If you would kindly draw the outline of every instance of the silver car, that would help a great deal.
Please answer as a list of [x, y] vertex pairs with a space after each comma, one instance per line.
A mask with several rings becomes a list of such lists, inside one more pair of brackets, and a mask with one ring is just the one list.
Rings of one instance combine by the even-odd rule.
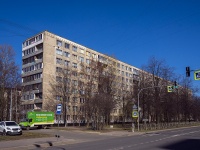
[[22, 135], [22, 130], [20, 126], [14, 121], [4, 121], [0, 122], [0, 133], [3, 135]]

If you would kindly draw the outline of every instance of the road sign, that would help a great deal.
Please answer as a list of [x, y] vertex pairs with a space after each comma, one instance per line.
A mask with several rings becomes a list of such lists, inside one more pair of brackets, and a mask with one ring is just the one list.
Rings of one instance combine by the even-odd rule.
[[58, 115], [60, 115], [62, 110], [62, 104], [57, 104], [56, 113]]
[[194, 73], [194, 79], [196, 80], [200, 80], [200, 70], [196, 71]]
[[134, 104], [132, 109], [135, 110], [137, 110], [139, 108]]
[[138, 111], [132, 111], [132, 117], [134, 118], [138, 118]]
[[169, 92], [173, 92], [174, 86], [167, 86], [167, 91]]

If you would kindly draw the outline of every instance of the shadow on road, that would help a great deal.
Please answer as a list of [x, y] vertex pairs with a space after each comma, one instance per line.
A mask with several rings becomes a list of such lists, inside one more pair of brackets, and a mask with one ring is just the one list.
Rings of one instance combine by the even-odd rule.
[[[34, 150], [38, 149], [36, 150], [42, 150], [40, 149], [45, 150], [64, 150], [66, 149], [61, 147], [55, 146], [53, 146], [53, 143], [49, 141], [50, 142], [44, 142], [48, 144], [48, 146], [46, 147], [41, 146], [43, 145], [37, 144], [35, 144], [33, 145], [37, 148]], [[43, 144], [44, 144], [44, 143], [43, 142]]]
[[160, 148], [171, 150], [199, 150], [200, 148], [200, 139], [186, 139], [188, 140], [184, 140], [168, 145], [166, 145]]

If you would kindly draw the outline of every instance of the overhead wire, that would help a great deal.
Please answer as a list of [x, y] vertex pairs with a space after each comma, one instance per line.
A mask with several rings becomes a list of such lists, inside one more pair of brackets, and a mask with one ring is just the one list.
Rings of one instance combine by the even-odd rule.
[[0, 22], [1, 22], [14, 27], [19, 28], [26, 31], [33, 33], [37, 33], [40, 32], [36, 30], [29, 27], [24, 26], [16, 23], [15, 22], [4, 19], [1, 19], [0, 17]]

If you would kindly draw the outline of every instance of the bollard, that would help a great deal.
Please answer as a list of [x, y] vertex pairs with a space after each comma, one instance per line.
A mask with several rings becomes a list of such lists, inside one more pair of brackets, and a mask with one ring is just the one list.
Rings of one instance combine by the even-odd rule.
[[134, 132], [134, 131], [135, 126], [133, 122], [132, 124], [132, 132]]

